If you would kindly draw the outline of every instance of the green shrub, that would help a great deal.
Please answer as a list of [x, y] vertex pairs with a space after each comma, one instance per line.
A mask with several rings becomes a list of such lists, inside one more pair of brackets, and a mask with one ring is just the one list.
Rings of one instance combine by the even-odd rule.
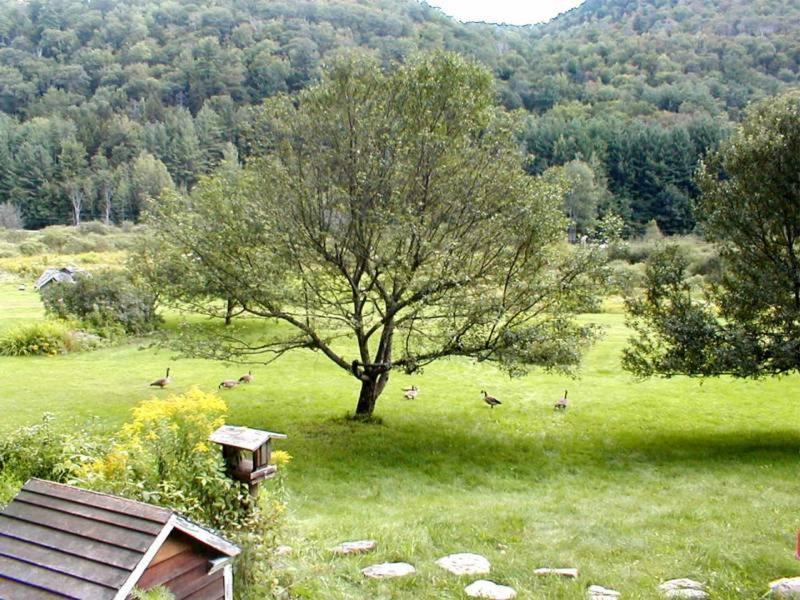
[[150, 331], [158, 324], [159, 319], [155, 311], [155, 297], [150, 293], [134, 286], [132, 282], [122, 273], [108, 271], [97, 273], [92, 276], [76, 276], [74, 284], [66, 283], [53, 283], [42, 290], [42, 300], [48, 313], [64, 319], [73, 318], [79, 319], [95, 330], [102, 331], [121, 327], [126, 333], [139, 334]]
[[98, 439], [84, 428], [72, 427], [65, 431], [58, 431], [53, 425], [53, 415], [45, 412], [40, 423], [18, 429], [0, 439], [0, 472], [5, 477], [23, 482], [32, 477], [47, 479], [62, 482], [68, 481], [80, 465], [84, 464], [87, 458], [97, 456], [99, 452], [100, 444]]
[[65, 247], [75, 240], [74, 229], [63, 226], [51, 226], [43, 230], [40, 237], [40, 241], [51, 251], [61, 254], [65, 253]]
[[19, 229], [17, 230], [12, 230], [0, 231], [0, 237], [8, 242], [17, 244], [24, 241], [30, 237], [34, 233], [24, 230]]
[[0, 204], [0, 228], [15, 230], [22, 229], [24, 224], [22, 213], [20, 207], [9, 202]]
[[89, 222], [84, 222], [79, 225], [78, 230], [81, 234], [88, 234], [107, 235], [110, 231], [112, 229], [100, 221], [87, 221]]
[[42, 254], [47, 251], [47, 247], [41, 242], [33, 239], [30, 239], [23, 242], [19, 245], [19, 251], [22, 255], [27, 256], [32, 256]]
[[218, 396], [200, 391], [195, 388], [184, 394], [163, 399], [155, 398], [142, 402], [133, 409], [134, 419], [124, 426], [104, 456], [84, 464], [77, 478], [82, 485], [131, 498], [173, 508], [191, 518], [218, 528], [231, 529], [249, 527], [256, 507], [245, 485], [226, 476], [222, 456], [218, 446], [208, 443], [208, 436], [223, 423], [227, 407]]
[[9, 471], [8, 472], [0, 470], [0, 509], [7, 505], [20, 490], [24, 482], [18, 477]]
[[18, 255], [19, 252], [17, 246], [13, 244], [5, 242], [0, 242], [0, 258], [10, 258]]
[[54, 355], [68, 352], [70, 331], [63, 323], [48, 321], [39, 321], [18, 326], [7, 330], [0, 338], [0, 355], [11, 356]]
[[95, 251], [96, 249], [94, 242], [89, 236], [70, 236], [69, 238], [59, 251], [62, 254], [81, 254]]

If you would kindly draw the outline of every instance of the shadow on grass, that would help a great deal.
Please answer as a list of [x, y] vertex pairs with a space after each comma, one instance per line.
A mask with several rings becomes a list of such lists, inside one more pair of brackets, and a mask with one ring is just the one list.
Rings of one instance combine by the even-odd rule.
[[319, 424], [303, 426], [294, 437], [300, 439], [306, 468], [314, 470], [347, 466], [360, 477], [365, 473], [401, 470], [416, 471], [417, 476], [427, 474], [441, 483], [491, 474], [529, 480], [541, 480], [566, 473], [607, 475], [639, 468], [679, 468], [700, 473], [727, 466], [795, 465], [800, 455], [800, 431], [785, 429], [758, 434], [751, 432], [664, 432], [635, 435], [628, 431], [603, 433], [537, 431], [527, 435], [447, 429], [446, 424], [429, 422], [371, 427], [338, 419]]

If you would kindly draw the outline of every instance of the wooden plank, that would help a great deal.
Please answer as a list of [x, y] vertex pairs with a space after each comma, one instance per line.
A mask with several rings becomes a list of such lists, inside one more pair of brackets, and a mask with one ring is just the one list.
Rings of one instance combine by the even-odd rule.
[[7, 579], [0, 576], [0, 598], [4, 599], [47, 600], [62, 599], [67, 596], [53, 592], [42, 590]]
[[175, 525], [175, 529], [189, 536], [195, 540], [225, 555], [233, 557], [238, 555], [241, 551], [241, 549], [227, 540], [200, 526], [180, 516], [176, 516]]
[[175, 596], [177, 600], [181, 600], [201, 593], [209, 587], [213, 588], [219, 581], [218, 588], [224, 595], [224, 582], [221, 572], [210, 575], [198, 570], [195, 570], [185, 574], [179, 578], [167, 584], [167, 586]]
[[41, 506], [69, 514], [86, 518], [122, 527], [154, 536], [162, 529], [162, 524], [132, 516], [120, 514], [103, 508], [62, 499], [51, 496], [23, 490], [15, 497], [13, 501]]
[[30, 523], [13, 520], [0, 513], [0, 541], [3, 536], [31, 542], [44, 547], [79, 556], [89, 556], [100, 557], [108, 564], [131, 571], [142, 558], [142, 553], [87, 539], [80, 536]]
[[71, 532], [82, 537], [114, 545], [141, 553], [145, 552], [151, 545], [155, 536], [128, 530], [112, 525], [90, 520], [43, 507], [17, 502], [11, 502], [3, 512], [3, 516], [41, 525], [60, 531]]
[[127, 578], [129, 570], [111, 566], [103, 562], [94, 561], [87, 558], [75, 556], [30, 543], [5, 537], [0, 537], [0, 556], [9, 557], [44, 567], [58, 572], [88, 580], [99, 584], [117, 588], [121, 586]]
[[182, 552], [189, 551], [193, 549], [191, 542], [178, 532], [174, 532], [164, 543], [148, 567], [149, 568]]
[[115, 589], [69, 576], [27, 563], [0, 556], [0, 576], [21, 583], [26, 583], [47, 591], [59, 593], [71, 598], [99, 600], [113, 599], [116, 593]]
[[181, 600], [224, 600], [225, 593], [224, 588], [224, 580], [220, 571], [220, 577], [216, 578], [210, 577], [208, 582], [205, 586], [194, 592], [180, 599]]
[[92, 492], [65, 485], [38, 479], [30, 479], [22, 489], [65, 499], [148, 520], [163, 524], [167, 522], [172, 513], [170, 510], [139, 502], [97, 492]]
[[166, 560], [160, 562], [147, 568], [140, 578], [137, 584], [140, 587], [147, 589], [172, 581], [188, 572], [198, 569], [204, 574], [207, 570], [209, 562], [207, 557], [189, 550], [176, 555]]

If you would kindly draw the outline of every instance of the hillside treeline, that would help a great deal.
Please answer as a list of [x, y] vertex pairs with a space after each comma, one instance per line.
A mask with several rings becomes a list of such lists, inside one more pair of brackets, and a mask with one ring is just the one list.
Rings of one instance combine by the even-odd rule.
[[599, 214], [612, 210], [624, 216], [631, 232], [655, 218], [665, 232], [684, 232], [693, 228], [692, 199], [697, 195], [691, 177], [699, 158], [719, 143], [749, 100], [774, 93], [797, 82], [800, 59], [800, 8], [791, 0], [747, 2], [743, 0], [593, 0], [546, 25], [528, 28], [459, 23], [414, 0], [324, 0], [288, 2], [266, 0], [150, 1], [0, 0], [0, 202], [18, 206], [27, 228], [97, 217], [112, 221], [137, 220], [144, 202], [166, 184], [188, 190], [226, 156], [246, 159], [259, 143], [253, 106], [278, 93], [292, 93], [312, 83], [338, 51], [359, 47], [374, 51], [386, 65], [417, 52], [442, 48], [473, 56], [495, 72], [498, 100], [510, 109], [524, 110], [519, 138], [530, 153], [529, 170], [537, 174], [561, 165], [574, 187], [567, 208], [581, 231]]

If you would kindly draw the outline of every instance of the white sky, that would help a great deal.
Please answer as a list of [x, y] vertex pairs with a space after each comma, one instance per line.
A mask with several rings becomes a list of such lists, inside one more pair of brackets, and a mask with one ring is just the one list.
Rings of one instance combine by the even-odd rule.
[[445, 13], [461, 21], [482, 21], [494, 23], [504, 23], [520, 25], [531, 24], [547, 21], [564, 12], [581, 4], [584, 0], [425, 0], [429, 5], [438, 7]]

